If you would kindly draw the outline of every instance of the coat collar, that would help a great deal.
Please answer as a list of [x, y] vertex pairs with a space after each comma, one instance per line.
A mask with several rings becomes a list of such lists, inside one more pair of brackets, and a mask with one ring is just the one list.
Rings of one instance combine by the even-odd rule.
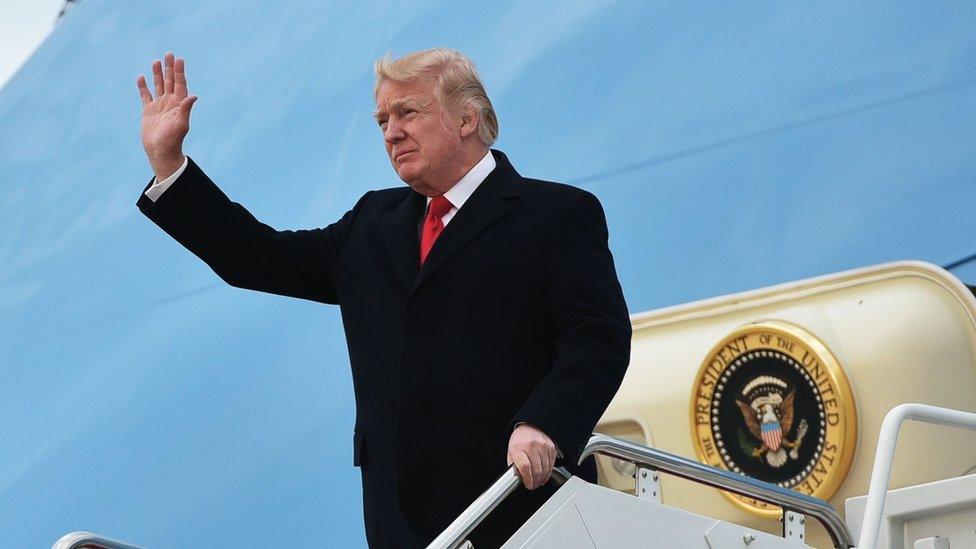
[[383, 217], [383, 229], [385, 241], [396, 269], [405, 287], [411, 291], [415, 290], [453, 255], [489, 226], [507, 214], [510, 209], [504, 200], [518, 196], [521, 177], [501, 151], [491, 150], [497, 165], [457, 212], [435, 243], [423, 266], [419, 265], [418, 223], [423, 214], [426, 198], [412, 190], [399, 206]]
[[417, 236], [417, 225], [418, 221], [425, 211], [426, 201], [424, 196], [410, 190], [404, 200], [394, 209], [383, 216], [381, 223], [385, 242], [395, 268], [404, 286], [408, 290], [413, 287], [419, 268], [419, 244]]

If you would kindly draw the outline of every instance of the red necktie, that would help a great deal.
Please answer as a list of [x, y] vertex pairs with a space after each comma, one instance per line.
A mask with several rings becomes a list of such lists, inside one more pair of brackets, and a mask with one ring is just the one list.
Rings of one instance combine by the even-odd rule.
[[444, 196], [437, 196], [431, 200], [423, 225], [420, 246], [420, 263], [423, 264], [434, 243], [445, 227], [442, 221], [442, 217], [448, 213], [453, 206]]

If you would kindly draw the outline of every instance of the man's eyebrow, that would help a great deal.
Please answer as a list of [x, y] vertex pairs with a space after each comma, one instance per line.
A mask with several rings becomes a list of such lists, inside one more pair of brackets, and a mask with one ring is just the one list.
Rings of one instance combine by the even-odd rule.
[[377, 120], [386, 115], [388, 111], [398, 112], [409, 106], [420, 108], [425, 108], [430, 105], [432, 101], [422, 102], [417, 98], [413, 97], [406, 97], [392, 100], [388, 103], [386, 108], [378, 108], [374, 111], [373, 115]]

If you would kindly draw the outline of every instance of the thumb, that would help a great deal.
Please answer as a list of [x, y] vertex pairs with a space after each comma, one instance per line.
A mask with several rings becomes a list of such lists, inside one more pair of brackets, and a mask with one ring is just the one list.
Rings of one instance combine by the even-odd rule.
[[189, 117], [193, 104], [197, 101], [198, 97], [196, 96], [190, 96], [183, 99], [180, 104], [180, 111], [184, 116]]

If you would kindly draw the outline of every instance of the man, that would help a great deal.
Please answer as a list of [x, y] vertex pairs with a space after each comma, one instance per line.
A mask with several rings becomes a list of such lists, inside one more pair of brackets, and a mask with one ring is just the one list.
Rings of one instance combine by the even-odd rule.
[[501, 152], [488, 150], [499, 133], [494, 111], [471, 61], [456, 51], [439, 48], [376, 62], [376, 116], [392, 166], [408, 186], [368, 192], [340, 220], [323, 229], [279, 232], [257, 221], [241, 206], [230, 201], [181, 150], [195, 96], [188, 96], [183, 61], [169, 54], [153, 64], [155, 98], [141, 76], [137, 82], [143, 104], [142, 142], [156, 176], [137, 203], [142, 212], [234, 286], [340, 305], [348, 344], [356, 397], [355, 464], [361, 467], [367, 540], [376, 547], [411, 547], [426, 545], [513, 462], [526, 489], [514, 494], [471, 535], [477, 548], [500, 546], [555, 489], [546, 484], [559, 452], [572, 472], [595, 481], [594, 464], [576, 467], [580, 451], [619, 385], [629, 359], [630, 322], [608, 247], [606, 223], [599, 203], [592, 194], [569, 186], [521, 178]]

